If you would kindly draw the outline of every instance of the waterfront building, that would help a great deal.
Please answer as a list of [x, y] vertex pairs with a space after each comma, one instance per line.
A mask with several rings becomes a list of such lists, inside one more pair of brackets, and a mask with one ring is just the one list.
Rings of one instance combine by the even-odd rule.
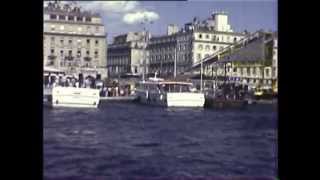
[[272, 75], [273, 85], [272, 83], [273, 88], [277, 93], [278, 89], [278, 36], [277, 31], [274, 35], [273, 46], [273, 54], [272, 71]]
[[101, 16], [97, 13], [87, 11], [83, 11], [74, 3], [63, 3], [57, 2], [49, 2], [47, 6], [44, 9], [44, 18], [43, 47], [44, 66], [51, 67], [64, 71], [68, 74], [79, 73], [94, 75], [97, 73], [101, 74], [101, 77], [107, 77], [106, 66], [106, 37], [105, 28], [102, 22]]
[[107, 60], [108, 75], [111, 77], [118, 77], [122, 75], [128, 74], [137, 75], [142, 75], [144, 71], [147, 72], [147, 61], [146, 56], [147, 58], [147, 53], [146, 48], [148, 39], [152, 36], [147, 31], [143, 31], [141, 32], [132, 32], [114, 37], [112, 44], [108, 44], [107, 55], [108, 53]]
[[191, 67], [192, 65], [226, 47], [231, 45], [240, 40], [246, 35], [243, 33], [233, 32], [228, 21], [228, 15], [224, 12], [217, 12], [210, 15], [212, 16], [202, 21], [195, 17], [192, 22], [186, 23], [182, 29], [178, 31], [175, 25], [169, 25], [168, 30], [166, 35], [159, 36], [151, 38], [148, 44], [149, 58], [149, 67], [150, 73], [159, 72], [161, 76], [172, 76], [176, 73], [177, 74], [183, 72]]
[[[227, 76], [233, 79], [238, 79], [241, 83], [246, 84], [253, 88], [258, 87], [263, 87], [268, 88], [275, 87], [276, 89], [278, 80], [278, 71], [277, 40], [277, 32], [261, 32], [265, 38], [260, 39], [262, 40], [251, 44], [247, 45], [246, 49], [241, 51], [243, 51], [238, 57], [239, 62], [236, 61], [232, 63], [227, 63]], [[256, 59], [256, 61], [246, 61], [246, 56], [247, 58], [250, 53], [252, 57]]]

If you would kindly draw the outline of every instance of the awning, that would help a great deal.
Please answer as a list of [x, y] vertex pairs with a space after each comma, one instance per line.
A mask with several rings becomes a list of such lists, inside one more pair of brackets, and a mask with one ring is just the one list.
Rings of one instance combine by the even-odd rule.
[[44, 66], [44, 67], [43, 71], [46, 72], [52, 72], [59, 73], [63, 73], [64, 71], [51, 67]]

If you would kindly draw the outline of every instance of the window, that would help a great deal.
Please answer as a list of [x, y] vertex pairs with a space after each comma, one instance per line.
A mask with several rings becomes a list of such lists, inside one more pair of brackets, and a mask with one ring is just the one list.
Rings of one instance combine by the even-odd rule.
[[272, 75], [274, 78], [276, 75], [276, 68], [273, 68]]
[[70, 43], [68, 44], [72, 44], [72, 40], [67, 41]]
[[51, 37], [51, 41], [54, 42], [55, 41], [55, 37]]
[[202, 34], [199, 34], [199, 39], [202, 39]]
[[210, 38], [208, 34], [206, 35], [206, 39], [209, 39]]
[[222, 50], [223, 48], [224, 47], [220, 46], [219, 50]]
[[55, 31], [55, 26], [53, 25], [51, 25], [51, 31]]
[[95, 51], [94, 54], [95, 54], [95, 58], [98, 58], [98, 51]]
[[98, 45], [99, 43], [99, 41], [97, 40], [95, 40], [95, 44]]
[[60, 52], [61, 56], [63, 56], [64, 51], [62, 49]]
[[87, 39], [87, 44], [90, 44], [90, 39]]
[[212, 39], [214, 41], [216, 41], [216, 35], [214, 35]]
[[68, 16], [68, 20], [70, 21], [74, 21], [74, 16]]
[[85, 20], [87, 22], [91, 22], [91, 17], [86, 17]]
[[207, 44], [205, 48], [207, 52], [209, 49], [210, 51], [210, 46], [208, 45]]
[[266, 69], [266, 76], [269, 76], [269, 69]]
[[59, 18], [59, 20], [65, 20], [65, 16], [64, 15], [60, 15]]
[[235, 43], [237, 40], [237, 38], [235, 36], [233, 40]]
[[80, 57], [81, 55], [81, 51], [79, 49], [77, 52], [77, 56]]
[[216, 50], [217, 47], [215, 46], [213, 46], [213, 50]]
[[234, 67], [233, 72], [237, 72], [237, 68], [235, 68]]
[[62, 46], [64, 42], [64, 39], [61, 39], [60, 42]]
[[51, 14], [50, 17], [50, 19], [55, 20], [57, 19], [57, 16], [55, 14]]
[[228, 35], [227, 37], [227, 42], [231, 41], [230, 40], [230, 37]]
[[90, 51], [88, 49], [86, 52], [87, 55], [90, 55]]
[[99, 31], [99, 26], [95, 26], [97, 27], [95, 29], [98, 34]]
[[54, 54], [54, 49], [51, 49], [51, 54]]
[[77, 19], [77, 21], [82, 21], [82, 17], [78, 16]]
[[72, 50], [68, 50], [70, 51], [68, 52], [69, 56], [72, 56]]
[[204, 47], [200, 44], [198, 47], [199, 50], [202, 50], [203, 48]]
[[197, 59], [200, 60], [201, 60], [201, 54], [197, 54]]

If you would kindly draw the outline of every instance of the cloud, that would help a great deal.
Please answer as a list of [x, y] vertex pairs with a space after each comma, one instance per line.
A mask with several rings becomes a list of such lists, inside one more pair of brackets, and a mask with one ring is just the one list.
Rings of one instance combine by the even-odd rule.
[[112, 13], [124, 13], [132, 11], [138, 9], [140, 4], [136, 1], [101, 1], [83, 2], [84, 1], [78, 3], [81, 4], [83, 8], [83, 9], [96, 11], [100, 11], [107, 14]]
[[122, 21], [128, 24], [135, 24], [143, 22], [144, 20], [151, 21], [155, 21], [159, 19], [159, 15], [155, 12], [151, 11], [147, 11], [143, 10], [145, 11], [139, 11], [131, 13], [126, 13], [123, 17]]
[[122, 22], [128, 24], [135, 24], [140, 22], [144, 20], [145, 18], [150, 21], [154, 21], [160, 18], [159, 17], [159, 16], [156, 12], [152, 11], [145, 10], [140, 3], [141, 2], [135, 1], [92, 1], [90, 2], [86, 1], [79, 2], [81, 1], [78, 2], [85, 10], [98, 11], [106, 16], [104, 17], [110, 20], [121, 21], [121, 17], [122, 18]]

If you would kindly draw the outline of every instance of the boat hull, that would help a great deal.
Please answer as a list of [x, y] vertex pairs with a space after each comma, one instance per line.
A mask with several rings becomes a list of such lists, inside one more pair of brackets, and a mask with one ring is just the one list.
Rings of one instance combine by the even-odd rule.
[[48, 101], [44, 103], [46, 104], [44, 105], [48, 105], [52, 107], [63, 107], [84, 108], [97, 108], [99, 104], [100, 100], [99, 94], [99, 90], [95, 89], [84, 88], [64, 87], [53, 87], [51, 95], [45, 95], [48, 97]]
[[168, 107], [204, 107], [205, 100], [204, 95], [205, 94], [199, 93], [168, 93], [167, 96], [167, 103], [166, 103]]
[[204, 107], [205, 100], [204, 95], [203, 93], [187, 93], [189, 92], [183, 93], [170, 93], [162, 94], [146, 92], [138, 92], [138, 101], [144, 104], [161, 106], [168, 107]]

